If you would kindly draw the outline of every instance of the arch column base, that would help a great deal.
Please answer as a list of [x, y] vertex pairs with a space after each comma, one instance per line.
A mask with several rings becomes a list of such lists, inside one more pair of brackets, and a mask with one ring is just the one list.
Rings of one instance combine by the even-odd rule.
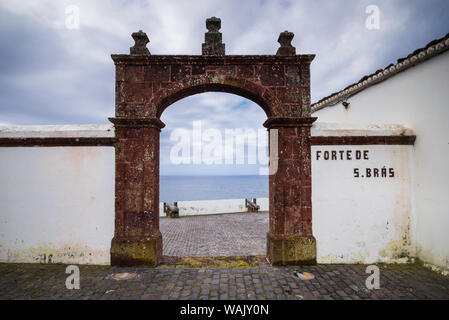
[[275, 236], [269, 233], [267, 235], [267, 258], [270, 263], [275, 266], [288, 265], [316, 265], [316, 241], [315, 237], [311, 235], [307, 236], [297, 235], [279, 235]]
[[119, 237], [115, 236], [112, 240], [111, 245], [111, 265], [116, 266], [139, 266], [156, 267], [162, 260], [162, 236], [159, 231], [157, 234], [143, 237]]

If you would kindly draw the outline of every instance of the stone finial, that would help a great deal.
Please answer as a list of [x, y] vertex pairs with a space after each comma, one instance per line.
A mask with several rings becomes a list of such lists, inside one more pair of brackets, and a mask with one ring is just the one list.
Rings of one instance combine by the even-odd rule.
[[137, 32], [132, 33], [132, 36], [135, 42], [134, 46], [130, 48], [130, 54], [146, 55], [150, 55], [150, 51], [146, 48], [146, 44], [149, 43], [149, 40], [146, 34], [146, 33], [141, 30], [140, 30]]
[[206, 27], [209, 31], [205, 33], [205, 43], [202, 44], [202, 55], [216, 55], [221, 56], [225, 55], [225, 44], [222, 43], [222, 35], [219, 31], [221, 27], [221, 18], [211, 17], [206, 20]]
[[281, 44], [277, 51], [276, 55], [296, 55], [296, 48], [291, 45], [291, 42], [294, 36], [294, 33], [286, 31], [282, 32], [281, 32], [277, 41]]
[[206, 20], [206, 28], [207, 28], [209, 32], [219, 32], [219, 31], [221, 28], [221, 20], [220, 18], [212, 17], [207, 19]]

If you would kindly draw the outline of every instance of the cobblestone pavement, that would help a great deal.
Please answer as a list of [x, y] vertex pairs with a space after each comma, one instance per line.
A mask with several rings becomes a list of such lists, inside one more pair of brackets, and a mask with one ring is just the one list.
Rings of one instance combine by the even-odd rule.
[[190, 256], [195, 257], [218, 256], [235, 256], [264, 255], [266, 252], [266, 235], [268, 231], [268, 212], [261, 212], [257, 213], [240, 213], [216, 215], [190, 216], [174, 219], [164, 218], [160, 219], [160, 228], [163, 238], [163, 254], [169, 256]]
[[[364, 286], [367, 277], [365, 265], [324, 265], [301, 267], [273, 267], [266, 265], [247, 268], [176, 268], [165, 266], [154, 268], [124, 268], [105, 266], [80, 266], [80, 290], [69, 290], [65, 288], [66, 274], [66, 265], [12, 264], [0, 264], [0, 299], [183, 299], [213, 300], [218, 299], [251, 299], [373, 299], [449, 299], [449, 278], [445, 277], [418, 265], [380, 265], [380, 290], [369, 290]], [[120, 272], [136, 273], [137, 277], [127, 280], [114, 280], [113, 275]], [[316, 277], [311, 280], [300, 280], [294, 273], [299, 271], [308, 271]]]

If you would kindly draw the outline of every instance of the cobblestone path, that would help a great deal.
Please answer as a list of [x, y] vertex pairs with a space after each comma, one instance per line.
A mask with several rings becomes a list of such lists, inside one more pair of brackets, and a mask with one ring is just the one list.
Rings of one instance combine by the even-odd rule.
[[[301, 267], [273, 267], [266, 265], [247, 268], [179, 268], [164, 266], [153, 268], [124, 268], [105, 266], [80, 266], [80, 290], [68, 290], [65, 285], [66, 277], [66, 265], [12, 264], [0, 264], [0, 299], [200, 299], [240, 299], [357, 299], [449, 299], [449, 278], [436, 273], [418, 265], [380, 265], [380, 290], [369, 290], [364, 286], [367, 277], [365, 265], [324, 265]], [[123, 272], [136, 273], [136, 277], [126, 280], [115, 280], [112, 275]], [[301, 271], [311, 272], [316, 277], [311, 280], [301, 280], [294, 273]]]
[[174, 219], [164, 218], [160, 219], [160, 228], [163, 238], [163, 254], [167, 256], [189, 256], [196, 257], [219, 256], [239, 256], [262, 255], [266, 254], [266, 235], [268, 231], [268, 212], [262, 212], [258, 213], [240, 213], [216, 215], [190, 216]]
[[[443, 276], [417, 264], [409, 265], [378, 265], [380, 269], [380, 290], [368, 290], [364, 284], [368, 276], [365, 265], [324, 265], [297, 267], [272, 267], [264, 261], [266, 234], [268, 227], [268, 212], [185, 217], [174, 219], [161, 218], [161, 231], [163, 235], [165, 263], [157, 268], [126, 268], [106, 266], [80, 266], [80, 290], [67, 290], [65, 283], [68, 276], [65, 265], [47, 264], [0, 264], [0, 299], [186, 299], [205, 300], [228, 299], [248, 300], [263, 299], [286, 299], [290, 300], [317, 299], [449, 299], [449, 277]], [[115, 280], [114, 275], [118, 273], [135, 273], [136, 277], [126, 280]], [[295, 273], [308, 272], [314, 275], [313, 280], [301, 280]], [[218, 258], [219, 256], [241, 256], [234, 261]], [[178, 258], [183, 256], [216, 258]], [[245, 260], [243, 256], [253, 256]]]

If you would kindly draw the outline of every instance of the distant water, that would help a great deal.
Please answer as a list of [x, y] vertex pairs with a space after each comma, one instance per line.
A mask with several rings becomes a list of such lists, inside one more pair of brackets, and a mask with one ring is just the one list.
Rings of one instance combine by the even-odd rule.
[[258, 175], [245, 175], [243, 176], [160, 176], [160, 202], [167, 202], [197, 200], [211, 200], [226, 199], [247, 198], [268, 197], [268, 176]]

